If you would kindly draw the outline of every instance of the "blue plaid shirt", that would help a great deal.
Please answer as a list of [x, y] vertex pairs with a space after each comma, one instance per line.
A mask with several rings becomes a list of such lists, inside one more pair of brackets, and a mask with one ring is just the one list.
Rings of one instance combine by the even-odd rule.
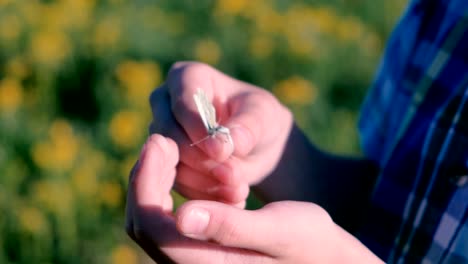
[[364, 153], [379, 164], [381, 169], [373, 194], [370, 209], [363, 226], [357, 234], [361, 241], [380, 257], [389, 263], [468, 263], [468, 0], [412, 0], [389, 42], [376, 79], [363, 107], [359, 127]]

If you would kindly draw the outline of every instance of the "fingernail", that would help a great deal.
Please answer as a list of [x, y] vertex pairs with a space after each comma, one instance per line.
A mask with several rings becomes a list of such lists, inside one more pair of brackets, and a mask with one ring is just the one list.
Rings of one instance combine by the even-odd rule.
[[204, 142], [206, 153], [210, 158], [218, 162], [222, 162], [226, 160], [226, 159], [230, 157], [234, 150], [233, 142], [231, 137], [227, 138], [227, 136], [221, 134], [209, 139]]
[[164, 136], [161, 136], [160, 138], [159, 136], [157, 141], [162, 150], [165, 152], [168, 150], [168, 146], [169, 144], [167, 140]]
[[167, 140], [164, 136], [157, 134], [154, 134], [150, 135], [145, 145], [149, 144], [150, 142], [159, 146], [162, 150], [164, 153], [168, 148], [168, 146], [169, 144]]
[[216, 138], [211, 138], [205, 141], [204, 144], [206, 152], [207, 155], [211, 158], [217, 161], [219, 160], [219, 155], [222, 151], [222, 145], [219, 143], [217, 138], [215, 137]]
[[205, 231], [209, 223], [210, 219], [210, 215], [208, 211], [204, 209], [200, 208], [192, 208], [187, 214], [182, 217], [179, 227], [181, 232], [186, 236], [199, 239], [203, 239]]

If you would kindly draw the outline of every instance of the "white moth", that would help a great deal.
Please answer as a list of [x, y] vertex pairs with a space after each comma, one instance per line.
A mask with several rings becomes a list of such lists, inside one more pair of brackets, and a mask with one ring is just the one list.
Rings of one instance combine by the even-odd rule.
[[208, 134], [206, 137], [191, 144], [190, 146], [193, 146], [209, 138], [210, 137], [214, 137], [219, 134], [223, 134], [227, 140], [230, 144], [233, 149], [234, 145], [230, 132], [229, 128], [219, 125], [216, 121], [216, 111], [214, 107], [208, 99], [205, 93], [202, 89], [198, 88], [196, 93], [193, 96], [197, 109]]

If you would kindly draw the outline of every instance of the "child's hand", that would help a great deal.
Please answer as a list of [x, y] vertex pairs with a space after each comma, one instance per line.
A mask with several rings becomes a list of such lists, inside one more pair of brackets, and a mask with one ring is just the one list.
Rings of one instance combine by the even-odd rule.
[[[153, 121], [150, 128], [151, 133], [159, 133], [171, 138], [177, 143], [180, 151], [180, 161], [177, 167], [175, 189], [183, 195], [191, 199], [215, 200], [243, 206], [249, 191], [249, 185], [260, 181], [274, 169], [280, 157], [292, 125], [293, 119], [289, 110], [279, 103], [277, 99], [265, 90], [231, 78], [205, 64], [184, 62], [175, 64], [168, 74], [166, 83], [153, 92], [150, 99], [153, 115]], [[223, 135], [212, 137], [194, 146], [190, 145], [208, 135], [195, 104], [193, 97], [198, 88], [203, 89], [209, 100], [215, 106], [217, 122], [223, 126], [229, 128], [234, 144], [234, 150]]]

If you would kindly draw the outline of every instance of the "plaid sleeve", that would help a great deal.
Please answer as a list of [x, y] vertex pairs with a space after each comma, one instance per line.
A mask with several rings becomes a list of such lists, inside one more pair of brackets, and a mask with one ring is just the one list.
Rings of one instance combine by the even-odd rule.
[[358, 237], [373, 251], [389, 263], [468, 263], [468, 73], [468, 0], [418, 0], [411, 2], [390, 40], [373, 87], [364, 103], [359, 126], [363, 149], [368, 157], [379, 162], [381, 171], [374, 190], [371, 207]]

